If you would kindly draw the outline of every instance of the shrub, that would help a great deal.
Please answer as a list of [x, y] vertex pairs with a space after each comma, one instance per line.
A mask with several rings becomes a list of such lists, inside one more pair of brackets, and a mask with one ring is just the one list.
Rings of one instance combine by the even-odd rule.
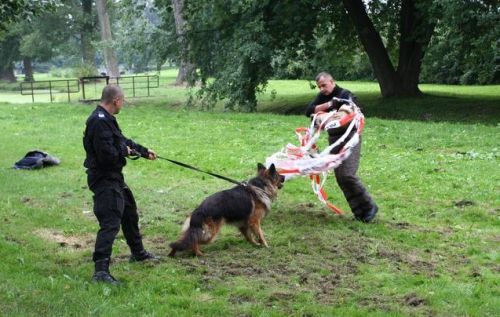
[[12, 82], [0, 80], [0, 91], [20, 91], [20, 82], [16, 82], [12, 83]]
[[73, 70], [71, 69], [55, 67], [52, 67], [49, 72], [51, 76], [51, 77], [62, 78], [69, 78], [73, 77]]
[[95, 76], [97, 73], [97, 71], [93, 65], [84, 64], [82, 63], [73, 69], [73, 77], [77, 77], [78, 78], [82, 77]]

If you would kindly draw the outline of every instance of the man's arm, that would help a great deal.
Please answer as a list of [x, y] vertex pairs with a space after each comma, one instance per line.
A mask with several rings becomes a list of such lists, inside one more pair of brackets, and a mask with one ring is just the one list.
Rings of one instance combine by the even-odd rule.
[[325, 102], [327, 103], [323, 103], [316, 106], [314, 110], [314, 113], [323, 112], [327, 112], [331, 110], [332, 104], [331, 102]]
[[124, 137], [128, 150], [128, 154], [131, 154], [133, 150], [134, 151], [137, 152], [143, 157], [150, 160], [155, 160], [157, 157], [157, 153], [156, 155], [155, 151], [149, 149], [131, 140]]
[[327, 112], [331, 110], [332, 102], [331, 104], [328, 100], [327, 101], [328, 97], [318, 94], [314, 100], [310, 103], [306, 109], [305, 115], [309, 117], [313, 114], [319, 112]]

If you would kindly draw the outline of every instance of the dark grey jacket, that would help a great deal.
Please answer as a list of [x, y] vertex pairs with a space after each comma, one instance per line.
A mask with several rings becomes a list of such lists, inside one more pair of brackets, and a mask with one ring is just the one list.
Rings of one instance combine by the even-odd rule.
[[136, 151], [143, 157], [148, 157], [148, 149], [126, 138], [122, 133], [114, 116], [110, 114], [101, 106], [97, 106], [86, 121], [86, 127], [83, 139], [83, 143], [86, 153], [86, 158], [83, 165], [87, 168], [87, 173], [89, 176], [89, 186], [102, 178], [110, 178], [123, 181], [122, 169], [126, 164], [126, 158], [128, 154], [127, 146]]
[[[331, 94], [327, 95], [323, 95], [322, 93], [318, 93], [315, 99], [310, 103], [306, 109], [305, 114], [309, 118], [314, 112], [315, 107], [320, 104], [328, 102], [335, 97], [343, 99], [350, 99], [357, 105], [361, 108], [358, 103], [356, 96], [346, 89], [341, 88], [340, 86], [336, 85], [334, 89]], [[332, 107], [328, 111], [337, 110], [345, 103], [334, 101]]]

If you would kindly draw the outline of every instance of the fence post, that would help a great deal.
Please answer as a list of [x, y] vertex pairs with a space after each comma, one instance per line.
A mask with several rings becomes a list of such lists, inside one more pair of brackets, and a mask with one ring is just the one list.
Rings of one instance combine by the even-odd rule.
[[53, 98], [52, 95], [52, 84], [51, 86], [52, 81], [49, 81], [49, 90], [50, 102], [52, 103]]
[[82, 78], [80, 78], [80, 80], [82, 84], [82, 90], [83, 100], [84, 100], [86, 99], [85, 94], [85, 88], [84, 79]]
[[133, 85], [133, 97], [135, 97], [135, 78], [133, 75], [132, 79]]
[[33, 104], [34, 102], [34, 96], [33, 85], [33, 81], [30, 82], [31, 88], [32, 102]]
[[147, 84], [148, 98], [150, 95], [150, 86], [149, 79], [149, 75], [147, 75]]
[[68, 102], [70, 102], [70, 93], [69, 84], [69, 80], [65, 81], [67, 82], [67, 88], [68, 98]]

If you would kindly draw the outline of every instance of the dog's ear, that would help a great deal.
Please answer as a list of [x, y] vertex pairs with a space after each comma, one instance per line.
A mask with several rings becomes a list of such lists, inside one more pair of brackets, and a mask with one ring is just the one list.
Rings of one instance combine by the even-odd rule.
[[257, 166], [257, 171], [259, 174], [263, 173], [266, 169], [264, 165], [260, 163], [258, 163]]
[[268, 170], [270, 171], [268, 172], [272, 175], [274, 175], [276, 173], [276, 169], [274, 164], [271, 164], [271, 165]]

